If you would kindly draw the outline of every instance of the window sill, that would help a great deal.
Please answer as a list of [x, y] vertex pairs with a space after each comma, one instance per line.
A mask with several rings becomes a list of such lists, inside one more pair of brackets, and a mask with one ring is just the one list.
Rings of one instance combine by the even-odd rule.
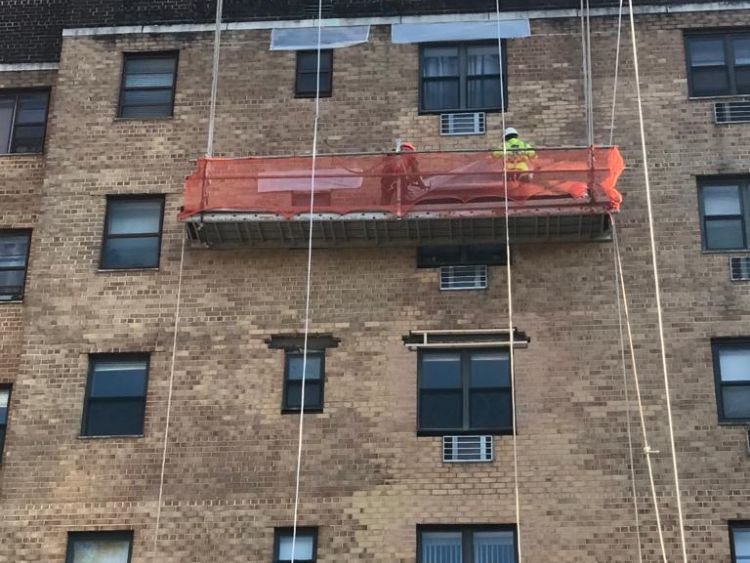
[[146, 437], [144, 434], [139, 434], [137, 435], [81, 435], [77, 436], [77, 439], [82, 440], [96, 440], [119, 439], [138, 439]]
[[513, 434], [512, 429], [506, 429], [502, 430], [417, 430], [417, 437], [432, 437], [455, 436], [466, 436], [489, 435], [496, 436], [511, 435]]
[[418, 109], [418, 116], [425, 116], [438, 115], [450, 113], [475, 113], [498, 114], [502, 113], [508, 109], [503, 110], [500, 108], [492, 108], [490, 109], [454, 109], [432, 110], [426, 110]]
[[176, 116], [172, 115], [173, 116], [153, 117], [117, 117], [113, 118], [113, 122], [142, 122], [163, 121], [167, 121], [174, 120]]
[[[304, 415], [313, 414], [320, 414], [324, 413], [324, 408], [304, 408]], [[300, 414], [302, 409], [282, 409], [281, 412], [282, 415], [293, 414]]]
[[689, 96], [687, 101], [711, 101], [715, 100], [722, 101], [737, 99], [749, 98], [750, 94], [731, 94], [727, 95], [705, 96]]
[[142, 273], [159, 272], [161, 268], [157, 267], [146, 267], [142, 268], [112, 268], [108, 269], [102, 268], [98, 268], [95, 272], [104, 274], [109, 273]]
[[745, 248], [741, 249], [718, 250], [704, 249], [701, 250], [701, 254], [706, 255], [735, 255], [739, 254], [750, 255], [750, 249]]
[[16, 299], [12, 300], [0, 300], [0, 306], [8, 304], [23, 304], [23, 299]]
[[750, 419], [745, 420], [741, 420], [721, 421], [718, 423], [720, 427], [738, 427], [736, 426], [747, 427], [750, 423]]
[[39, 157], [44, 156], [44, 152], [18, 152], [16, 153], [0, 153], [0, 158], [19, 157]]

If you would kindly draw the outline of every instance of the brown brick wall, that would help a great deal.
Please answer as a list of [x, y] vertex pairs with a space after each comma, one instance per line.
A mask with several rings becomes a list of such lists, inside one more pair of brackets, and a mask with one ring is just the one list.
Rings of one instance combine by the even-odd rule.
[[[65, 39], [49, 140], [40, 220], [34, 236], [22, 360], [14, 391], [6, 454], [0, 474], [0, 562], [62, 561], [68, 529], [135, 529], [134, 563], [148, 562], [155, 519], [170, 367], [182, 228], [176, 220], [183, 179], [205, 147], [211, 59], [210, 33]], [[408, 330], [504, 327], [508, 321], [505, 271], [494, 267], [487, 292], [440, 293], [434, 271], [416, 270], [415, 249], [371, 248], [314, 251], [311, 330], [341, 337], [340, 347], [328, 351], [325, 413], [306, 417], [300, 524], [320, 526], [319, 561], [414, 562], [417, 523], [514, 523], [511, 437], [497, 437], [497, 459], [492, 465], [442, 465], [438, 438], [416, 437], [416, 356], [400, 343]], [[159, 562], [269, 561], [274, 527], [291, 524], [298, 417], [280, 414], [283, 352], [269, 349], [263, 339], [302, 328], [306, 253], [300, 250], [186, 249]], [[516, 247], [513, 264], [515, 325], [532, 336], [530, 347], [516, 354], [522, 536], [525, 561], [572, 563], [637, 562], [628, 462], [611, 244], [547, 244]], [[729, 563], [727, 519], [750, 518], [745, 428], [718, 426], [709, 338], [746, 334], [750, 304], [745, 286], [729, 283], [725, 255], [701, 254], [695, 175], [747, 171], [750, 127], [714, 127], [709, 102], [688, 101], [681, 29], [736, 24], [741, 13], [640, 17], [639, 39], [678, 453], [691, 561]], [[486, 137], [440, 138], [435, 117], [416, 115], [417, 46], [390, 45], [387, 27], [375, 27], [369, 44], [335, 52], [333, 97], [321, 101], [321, 145], [326, 151], [387, 149], [398, 136], [430, 149], [493, 147], [499, 140], [500, 118], [492, 114]], [[293, 99], [294, 54], [268, 52], [268, 31], [225, 33], [217, 114], [217, 152], [230, 155], [303, 152], [310, 149], [313, 101]], [[678, 535], [660, 367], [630, 48], [625, 42], [615, 138], [630, 165], [621, 184], [626, 199], [619, 220], [648, 423], [660, 498], [671, 560], [678, 560]], [[533, 37], [509, 42], [509, 122], [537, 145], [581, 145], [585, 140], [578, 20], [532, 22]], [[88, 353], [123, 350], [152, 352], [144, 438], [79, 439]], [[97, 272], [107, 193], [165, 193], [168, 202], [159, 271]], [[180, 49], [175, 118], [132, 122], [115, 119], [122, 51]], [[594, 19], [596, 141], [607, 143], [614, 49], [614, 19]], [[635, 450], [646, 562], [660, 561], [643, 456]]]

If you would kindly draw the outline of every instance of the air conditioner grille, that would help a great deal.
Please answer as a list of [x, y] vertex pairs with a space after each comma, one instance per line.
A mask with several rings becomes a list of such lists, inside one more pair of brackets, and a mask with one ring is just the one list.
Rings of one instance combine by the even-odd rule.
[[750, 100], [738, 100], [736, 101], [728, 101], [716, 102], [714, 106], [715, 123], [719, 124], [738, 123], [750, 123]]
[[470, 113], [446, 113], [440, 115], [440, 135], [445, 136], [472, 135], [480, 135], [485, 133], [486, 127], [486, 118], [484, 112], [472, 112]]
[[442, 266], [440, 269], [440, 289], [448, 291], [451, 290], [469, 290], [486, 289], [488, 285], [488, 269], [487, 265], [456, 265], [454, 266]]
[[443, 436], [443, 463], [452, 463], [491, 462], [494, 456], [494, 444], [493, 437], [489, 435], [478, 435], [476, 436]]
[[743, 256], [739, 257], [730, 257], [730, 279], [733, 281], [750, 281], [750, 256]]

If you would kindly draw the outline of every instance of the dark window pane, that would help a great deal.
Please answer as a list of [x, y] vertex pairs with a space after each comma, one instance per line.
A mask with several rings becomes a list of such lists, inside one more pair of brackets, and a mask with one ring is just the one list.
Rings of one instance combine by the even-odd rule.
[[423, 84], [423, 102], [425, 110], [457, 109], [459, 106], [459, 82], [457, 78], [456, 80], [425, 80]]
[[4, 449], [4, 445], [6, 432], [6, 427], [4, 426], [0, 426], [0, 460], [1, 462], [2, 454]]
[[721, 382], [746, 382], [750, 385], [750, 348], [726, 348], [719, 350], [719, 361]]
[[420, 563], [463, 563], [462, 556], [462, 532], [423, 532], [421, 535], [421, 549], [422, 555]]
[[[82, 534], [83, 537], [79, 537], [71, 536], [72, 545], [69, 549], [69, 556], [72, 558], [70, 563], [128, 563], [131, 541], [132, 540], [120, 534], [110, 534], [103, 532], [98, 534], [94, 533], [88, 534]], [[98, 535], [103, 537], [94, 537]]]
[[[304, 73], [299, 75], [297, 83], [297, 94], [309, 94], [314, 95], [318, 86], [316, 83], [316, 74], [314, 73]], [[320, 90], [321, 94], [326, 93], [330, 90], [330, 84], [331, 78], [329, 73], [321, 73], [320, 80]]]
[[20, 299], [22, 297], [24, 284], [25, 272], [22, 270], [8, 270], [4, 271], [0, 270], [0, 301], [7, 301]]
[[500, 83], [500, 78], [469, 78], [467, 81], [467, 109], [497, 108], [501, 106]]
[[161, 199], [131, 200], [110, 200], [108, 213], [109, 217], [108, 234], [116, 235], [129, 234], [154, 234], [159, 233], [162, 213], [162, 203]]
[[150, 237], [122, 238], [111, 238], [106, 240], [103, 254], [102, 263], [102, 268], [136, 268], [157, 267], [159, 263], [160, 237]]
[[705, 216], [739, 215], [742, 211], [739, 185], [718, 185], [716, 186], [703, 186], [702, 192], [704, 207]]
[[147, 366], [145, 360], [110, 362], [104, 361], [96, 362], [92, 376], [90, 396], [95, 397], [139, 397], [145, 395]]
[[176, 59], [171, 56], [166, 57], [128, 57], [126, 61], [126, 75], [137, 74], [169, 74], [174, 72]]
[[15, 97], [0, 97], [0, 154], [10, 152], [10, 143], [14, 112], [15, 110]]
[[128, 90], [123, 93], [123, 106], [142, 106], [157, 105], [170, 106], [172, 93], [170, 89], [156, 89], [154, 90]]
[[285, 534], [279, 537], [276, 558], [279, 562], [293, 561], [302, 563], [308, 561], [314, 561], [315, 556], [314, 549], [314, 539], [312, 534], [298, 532], [295, 539], [292, 533]]
[[422, 357], [422, 370], [421, 389], [461, 389], [461, 363], [460, 354], [456, 353], [425, 353]]
[[723, 413], [726, 418], [733, 419], [750, 419], [750, 385], [746, 386], [723, 386], [722, 391]]
[[87, 406], [85, 435], [101, 435], [105, 436], [116, 435], [141, 435], [143, 430], [143, 411], [144, 399], [90, 399]]
[[[319, 382], [305, 382], [305, 408], [319, 408], [322, 406], [321, 397], [321, 386]], [[286, 401], [285, 408], [294, 409], [299, 409], [301, 406], [301, 392], [302, 386], [301, 381], [292, 381], [287, 384]]]
[[[315, 380], [319, 380], [321, 376], [322, 359], [319, 353], [308, 353], [305, 378], [306, 381]], [[291, 380], [302, 380], [303, 372], [304, 359], [302, 354], [289, 354], [288, 359], [288, 378]]]
[[[299, 62], [298, 71], [303, 73], [305, 72], [314, 74], [317, 72], [318, 62], [317, 51], [298, 52]], [[331, 71], [332, 55], [331, 51], [321, 51], [320, 64], [320, 68], [321, 72]]]
[[481, 46], [473, 46], [467, 48], [467, 76], [496, 75], [500, 74], [499, 53], [497, 45], [483, 45]]
[[25, 268], [28, 250], [29, 238], [28, 234], [0, 234], [0, 268]]
[[7, 387], [0, 390], [0, 426], [4, 426], [7, 422], [7, 413], [9, 405], [10, 391]]
[[707, 67], [703, 68], [692, 69], [693, 85], [693, 96], [714, 96], [730, 94], [729, 75], [726, 67]]
[[512, 409], [510, 395], [509, 391], [486, 391], [488, 390], [476, 391], [472, 390], [470, 394], [470, 424], [472, 429], [500, 429], [512, 427], [511, 413]]
[[168, 88], [171, 92], [174, 76], [170, 73], [166, 73], [164, 74], [134, 74], [126, 76], [125, 84], [126, 88]]
[[738, 249], [744, 248], [743, 223], [742, 219], [725, 219], [721, 220], [707, 219], [705, 223], [706, 244], [706, 248], [711, 250]]
[[750, 36], [745, 35], [733, 38], [732, 44], [734, 55], [734, 61], [735, 65], [750, 65]]
[[476, 352], [471, 355], [471, 371], [470, 386], [473, 388], [487, 388], [510, 387], [509, 359], [507, 353], [497, 352]]
[[44, 142], [45, 125], [17, 125], [15, 128], [12, 152], [17, 153], [36, 153], [41, 152]]
[[422, 72], [423, 77], [444, 77], [449, 76], [451, 77], [459, 75], [459, 56], [457, 47], [432, 47], [423, 49]]
[[736, 527], [733, 531], [734, 552], [736, 557], [748, 558], [750, 561], [750, 527], [740, 528], [742, 527]]
[[420, 427], [424, 429], [460, 429], [463, 423], [462, 406], [462, 392], [460, 391], [438, 391], [422, 392], [421, 396], [420, 415]]
[[169, 105], [139, 106], [131, 106], [123, 107], [121, 113], [121, 117], [128, 118], [143, 118], [168, 117], [172, 115], [172, 107], [170, 103]]
[[750, 66], [745, 66], [743, 67], [737, 67], [735, 70], [735, 80], [737, 88], [737, 93], [742, 94], [750, 94]]
[[691, 59], [691, 64], [693, 67], [723, 65], [726, 64], [724, 42], [723, 38], [691, 38], [689, 42], [689, 48]]
[[516, 558], [515, 556], [514, 533], [509, 531], [495, 532], [475, 532], [473, 535], [473, 545], [474, 559], [473, 563], [514, 563]]

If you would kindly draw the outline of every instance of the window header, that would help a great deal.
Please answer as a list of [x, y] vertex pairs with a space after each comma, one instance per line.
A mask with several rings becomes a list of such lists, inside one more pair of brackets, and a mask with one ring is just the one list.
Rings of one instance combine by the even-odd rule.
[[[415, 23], [393, 24], [391, 28], [391, 40], [394, 44], [479, 40], [496, 39], [498, 32], [498, 22], [484, 20], [475, 21], [440, 23]], [[520, 38], [530, 36], [530, 25], [528, 19], [500, 20], [500, 37], [504, 39], [511, 38]]]
[[[294, 333], [296, 334], [279, 334], [270, 336], [265, 341], [270, 349], [282, 349], [291, 351], [302, 350], [304, 346], [304, 334]], [[339, 347], [338, 346], [340, 339], [330, 334], [308, 334], [308, 351]]]
[[[270, 51], [282, 51], [317, 50], [318, 44], [318, 27], [302, 27], [298, 28], [272, 28]], [[321, 49], [330, 49], [347, 47], [367, 42], [369, 37], [370, 25], [359, 26], [321, 27], [320, 39]]]
[[[468, 329], [466, 330], [418, 330], [410, 331], [408, 335], [402, 337], [405, 346], [412, 351], [433, 348], [439, 349], [452, 348], [487, 348], [508, 347], [510, 342], [508, 329]], [[531, 340], [524, 332], [514, 329], [513, 336], [514, 348], [526, 348]]]

